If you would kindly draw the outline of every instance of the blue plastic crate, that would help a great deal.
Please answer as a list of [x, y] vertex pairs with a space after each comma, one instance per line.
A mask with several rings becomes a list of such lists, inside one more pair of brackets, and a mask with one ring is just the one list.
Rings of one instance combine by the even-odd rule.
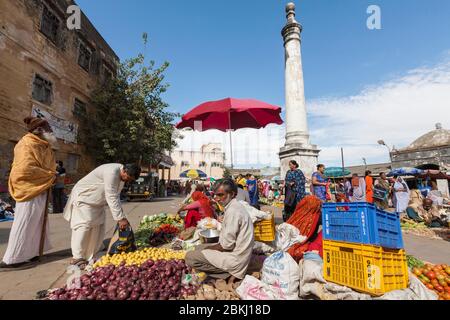
[[386, 212], [379, 209], [373, 204], [365, 203], [325, 203], [322, 210], [323, 218], [323, 236], [325, 240], [329, 240], [365, 244], [378, 246], [395, 249], [403, 249], [404, 247], [399, 216], [397, 213]]

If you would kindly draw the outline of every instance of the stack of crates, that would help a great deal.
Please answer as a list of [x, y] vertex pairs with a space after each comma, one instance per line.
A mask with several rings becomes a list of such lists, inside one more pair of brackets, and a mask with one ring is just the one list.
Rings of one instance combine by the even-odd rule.
[[325, 203], [323, 207], [323, 228], [324, 274], [325, 280], [349, 287], [358, 291], [377, 296], [382, 295], [389, 291], [407, 288], [409, 283], [406, 255], [404, 248], [399, 215], [395, 213], [386, 212], [379, 209], [374, 204], [364, 203]]
[[273, 213], [272, 212], [270, 219], [266, 220], [263, 220], [254, 224], [254, 237], [255, 241], [264, 242], [271, 242], [275, 240], [275, 217]]

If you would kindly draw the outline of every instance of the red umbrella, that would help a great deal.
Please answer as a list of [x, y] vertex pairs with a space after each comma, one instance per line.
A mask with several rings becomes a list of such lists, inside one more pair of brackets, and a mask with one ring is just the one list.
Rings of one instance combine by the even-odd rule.
[[275, 124], [282, 125], [283, 121], [280, 116], [281, 112], [281, 108], [277, 106], [272, 105], [259, 101], [251, 99], [243, 99], [227, 98], [222, 100], [206, 102], [198, 106], [183, 116], [181, 122], [176, 125], [176, 129], [190, 128], [194, 130], [203, 131], [214, 129], [225, 132], [228, 130], [234, 130], [246, 128], [252, 128], [257, 129], [264, 128], [270, 124]]
[[202, 131], [213, 129], [219, 130], [225, 132], [228, 130], [233, 130], [247, 128], [253, 128], [258, 129], [263, 128], [270, 124], [275, 124], [282, 125], [283, 121], [280, 116], [282, 108], [259, 101], [250, 99], [241, 99], [227, 98], [222, 100], [203, 103], [184, 115], [181, 122], [175, 127], [179, 129], [188, 128], [195, 129], [196, 122], [201, 122], [201, 127]]

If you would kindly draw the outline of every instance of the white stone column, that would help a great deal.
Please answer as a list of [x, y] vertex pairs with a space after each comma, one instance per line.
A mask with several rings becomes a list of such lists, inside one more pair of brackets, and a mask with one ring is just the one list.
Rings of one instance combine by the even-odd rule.
[[286, 106], [286, 145], [300, 144], [305, 145], [309, 145], [309, 141], [307, 117], [304, 89], [303, 69], [302, 65], [301, 44], [301, 34], [302, 28], [295, 18], [295, 4], [289, 3], [286, 8], [287, 16], [287, 24], [282, 31], [285, 49], [285, 84]]
[[316, 169], [318, 162], [318, 155], [320, 151], [315, 145], [311, 145], [310, 141], [304, 90], [304, 83], [301, 48], [301, 38], [302, 26], [296, 21], [295, 14], [295, 3], [290, 3], [286, 5], [287, 23], [282, 32], [285, 50], [285, 67], [286, 121], [286, 142], [284, 147], [280, 151], [281, 172], [280, 173], [283, 179], [289, 169], [289, 162], [296, 159], [308, 180], [312, 174]]

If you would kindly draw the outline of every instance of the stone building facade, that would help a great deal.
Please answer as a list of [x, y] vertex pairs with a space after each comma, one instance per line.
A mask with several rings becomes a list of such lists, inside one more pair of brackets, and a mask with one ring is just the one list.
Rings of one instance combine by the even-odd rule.
[[394, 150], [391, 153], [393, 168], [408, 167], [415, 167], [421, 169], [450, 170], [450, 130], [444, 129], [441, 124], [437, 124], [436, 129], [420, 137], [407, 147], [402, 149]]
[[170, 179], [175, 180], [180, 179], [180, 174], [185, 171], [191, 169], [197, 169], [206, 173], [210, 177], [217, 179], [223, 179], [225, 159], [225, 154], [222, 150], [221, 144], [211, 143], [212, 144], [203, 145], [199, 151], [190, 151], [176, 150], [172, 151], [170, 155], [174, 164], [170, 170]]
[[40, 115], [48, 119], [58, 137], [59, 147], [56, 151], [57, 159], [64, 161], [69, 176], [76, 180], [91, 170], [95, 165], [92, 159], [86, 153], [78, 138], [80, 127], [80, 117], [86, 116], [91, 108], [90, 97], [92, 90], [107, 79], [114, 76], [119, 62], [118, 57], [83, 13], [81, 15], [81, 30], [68, 30], [66, 22], [70, 14], [66, 13], [68, 6], [75, 4], [73, 0], [1, 0], [0, 5], [0, 169], [0, 183], [5, 183], [13, 157], [14, 146], [27, 131], [22, 119], [31, 115]]

